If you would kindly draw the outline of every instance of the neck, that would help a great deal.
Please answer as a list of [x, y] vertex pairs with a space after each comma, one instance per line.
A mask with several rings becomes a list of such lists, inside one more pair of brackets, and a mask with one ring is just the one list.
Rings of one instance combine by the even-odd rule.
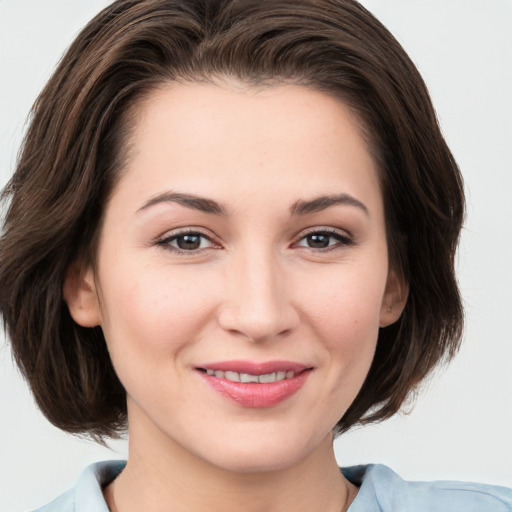
[[130, 429], [130, 455], [126, 467], [121, 474], [104, 492], [111, 512], [128, 512], [144, 510], [148, 512], [163, 512], [169, 510], [176, 512], [191, 512], [209, 510], [227, 512], [243, 511], [248, 512], [280, 512], [321, 510], [325, 512], [339, 512], [347, 509], [358, 490], [345, 479], [338, 469], [333, 450], [332, 436], [328, 436], [310, 453], [297, 462], [278, 469], [257, 472], [235, 471], [216, 466], [192, 454], [167, 438], [163, 444], [156, 442], [154, 436], [139, 436]]

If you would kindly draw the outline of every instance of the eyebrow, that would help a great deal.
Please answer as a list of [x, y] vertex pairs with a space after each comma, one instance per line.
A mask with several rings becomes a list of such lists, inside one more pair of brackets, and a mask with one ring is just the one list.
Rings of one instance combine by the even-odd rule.
[[354, 197], [348, 194], [339, 194], [337, 195], [320, 196], [311, 200], [299, 200], [293, 204], [290, 209], [291, 215], [302, 215], [319, 212], [335, 205], [346, 205], [355, 207], [361, 209], [369, 217], [369, 210], [363, 203]]
[[[214, 200], [191, 194], [175, 192], [166, 192], [153, 197], [148, 200], [137, 212], [143, 211], [154, 205], [161, 203], [177, 203], [188, 208], [194, 209], [209, 214], [223, 216], [228, 216], [227, 208]], [[297, 200], [290, 208], [290, 212], [292, 216], [299, 216], [319, 212], [336, 205], [346, 205], [356, 207], [362, 210], [365, 214], [369, 216], [368, 208], [359, 200], [348, 194], [340, 194], [336, 195], [321, 196], [310, 200]]]
[[156, 204], [174, 202], [186, 207], [210, 214], [223, 216], [227, 216], [227, 209], [216, 201], [191, 194], [180, 193], [176, 192], [165, 192], [154, 197], [147, 201], [137, 212], [143, 211]]

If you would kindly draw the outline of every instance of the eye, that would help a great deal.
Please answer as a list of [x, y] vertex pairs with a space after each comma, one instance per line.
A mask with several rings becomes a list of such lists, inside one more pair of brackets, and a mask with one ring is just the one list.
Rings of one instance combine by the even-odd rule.
[[172, 252], [181, 253], [190, 253], [199, 252], [206, 249], [218, 247], [208, 236], [199, 232], [191, 231], [187, 231], [185, 232], [176, 233], [158, 240], [157, 240], [156, 245], [164, 247]]
[[301, 238], [295, 245], [301, 247], [305, 247], [309, 249], [320, 250], [325, 249], [329, 250], [344, 246], [351, 245], [352, 241], [350, 237], [336, 230], [324, 230], [326, 229], [310, 232]]

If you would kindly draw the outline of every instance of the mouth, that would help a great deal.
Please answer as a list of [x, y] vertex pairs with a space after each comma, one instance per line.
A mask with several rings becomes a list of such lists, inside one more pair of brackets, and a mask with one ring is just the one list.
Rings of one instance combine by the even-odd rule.
[[314, 369], [312, 366], [286, 361], [275, 361], [264, 363], [256, 363], [244, 361], [229, 361], [216, 363], [206, 364], [196, 368], [209, 387], [224, 397], [244, 407], [255, 408], [263, 408], [275, 406], [294, 395], [305, 383], [308, 377]]
[[297, 375], [294, 371], [280, 371], [258, 375], [248, 373], [244, 373], [232, 371], [228, 371], [208, 369], [200, 369], [199, 370], [204, 372], [209, 376], [227, 380], [232, 382], [251, 383], [269, 383], [282, 381], [287, 379], [291, 379]]

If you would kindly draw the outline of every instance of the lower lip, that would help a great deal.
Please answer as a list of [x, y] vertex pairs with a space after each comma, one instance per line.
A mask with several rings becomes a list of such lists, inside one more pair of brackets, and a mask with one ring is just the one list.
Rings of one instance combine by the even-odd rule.
[[265, 408], [274, 406], [286, 400], [296, 393], [305, 383], [312, 370], [305, 370], [292, 378], [270, 383], [242, 383], [207, 375], [206, 373], [200, 372], [201, 377], [216, 392], [244, 407], [253, 408]]

